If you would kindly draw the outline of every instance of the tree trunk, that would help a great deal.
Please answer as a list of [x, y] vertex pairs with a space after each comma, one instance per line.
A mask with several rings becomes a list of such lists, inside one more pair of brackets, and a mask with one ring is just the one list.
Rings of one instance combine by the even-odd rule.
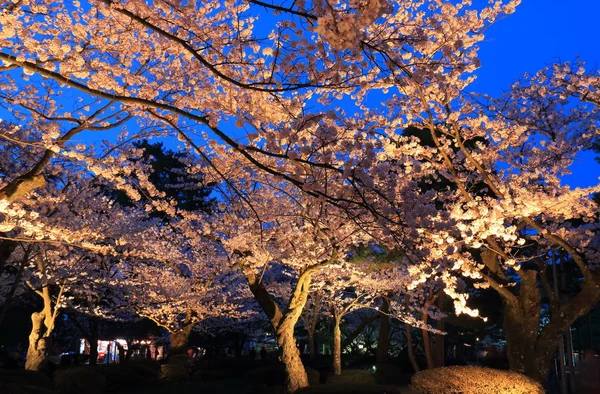
[[333, 371], [335, 375], [341, 375], [341, 331], [340, 327], [341, 321], [341, 317], [337, 316], [334, 316], [333, 342]]
[[[434, 337], [435, 350], [434, 354], [436, 367], [443, 367], [445, 364], [445, 336], [442, 334], [438, 334], [436, 333]], [[445, 295], [444, 291], [440, 291], [438, 297], [436, 301], [438, 308], [442, 311], [444, 307]], [[436, 321], [436, 329], [442, 332], [445, 330], [445, 318], [441, 318]]]
[[307, 374], [301, 359], [299, 350], [296, 344], [296, 340], [294, 334], [295, 321], [293, 325], [291, 320], [283, 322], [280, 326], [277, 331], [276, 337], [278, 345], [282, 352], [281, 356], [281, 360], [284, 364], [287, 376], [286, 381], [286, 388], [288, 393], [293, 393], [302, 388], [309, 386]]
[[316, 356], [316, 352], [314, 336], [314, 332], [311, 332], [309, 329], [308, 334], [308, 347], [309, 357], [312, 361]]
[[427, 367], [428, 369], [432, 369], [435, 368], [435, 361], [433, 357], [431, 343], [431, 341], [429, 333], [426, 329], [422, 329], [423, 344], [424, 348], [424, 352], [426, 357]]
[[541, 298], [536, 282], [537, 273], [534, 271], [525, 271], [520, 274], [521, 282], [519, 290], [520, 294], [517, 302], [513, 303], [505, 302], [504, 309], [504, 330], [507, 342], [507, 355], [511, 369], [527, 374], [532, 374], [533, 360], [536, 355], [536, 342], [539, 330]]
[[382, 297], [382, 305], [380, 311], [379, 321], [380, 323], [379, 328], [379, 332], [376, 355], [376, 362], [379, 363], [388, 361], [389, 357], [389, 349], [390, 329], [389, 306], [389, 302], [386, 297]]
[[99, 339], [98, 328], [98, 324], [97, 320], [93, 318], [89, 318], [90, 333], [89, 342], [90, 350], [90, 354], [89, 365], [96, 365], [98, 358], [98, 343]]
[[[282, 360], [287, 374], [286, 385], [287, 392], [292, 393], [301, 388], [309, 386], [307, 374], [301, 359], [299, 350], [296, 345], [296, 341], [294, 335], [294, 328], [300, 317], [308, 297], [311, 280], [312, 269], [306, 269], [299, 277], [291, 297], [289, 301], [287, 311], [283, 314], [267, 290], [257, 277], [251, 273], [245, 272], [246, 279], [255, 298], [269, 319], [271, 324], [275, 331], [278, 345], [282, 352]], [[314, 267], [315, 269], [320, 265]]]
[[409, 359], [413, 368], [415, 372], [419, 372], [420, 371], [414, 352], [413, 342], [412, 335], [412, 327], [408, 324], [406, 322], [405, 326], [407, 342], [407, 348]]
[[[59, 309], [56, 305], [60, 305], [65, 286], [61, 286], [54, 302], [54, 308], [49, 286], [45, 282], [41, 289], [34, 291], [43, 298], [44, 306], [42, 312], [35, 312], [31, 314], [32, 328], [29, 338], [28, 352], [27, 352], [25, 368], [28, 370], [40, 370], [46, 358], [51, 347], [52, 336], [55, 322]], [[39, 270], [43, 273], [43, 280], [46, 280], [43, 258], [38, 257], [37, 262]]]
[[186, 327], [178, 331], [169, 333], [170, 338], [171, 346], [168, 353], [168, 357], [170, 357], [179, 354], [187, 354], [188, 342], [192, 331], [194, 326], [193, 324], [188, 324]]
[[36, 371], [40, 370], [47, 357], [47, 353], [51, 346], [51, 333], [44, 324], [45, 316], [44, 312], [35, 312], [31, 314], [32, 328], [29, 338], [29, 344], [26, 358], [25, 369]]
[[316, 350], [314, 338], [318, 321], [320, 309], [320, 302], [321, 296], [319, 292], [316, 292], [314, 295], [313, 309], [311, 319], [306, 321], [308, 336], [308, 350], [310, 359], [313, 360], [316, 356]]

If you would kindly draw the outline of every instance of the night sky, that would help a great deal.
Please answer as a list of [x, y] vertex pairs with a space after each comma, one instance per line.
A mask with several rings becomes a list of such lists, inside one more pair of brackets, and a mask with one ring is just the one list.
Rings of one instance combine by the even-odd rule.
[[[579, 59], [585, 62], [588, 70], [600, 70], [600, 0], [523, 0], [513, 15], [499, 21], [486, 32], [486, 41], [481, 45], [480, 58], [483, 66], [477, 72], [478, 78], [472, 86], [472, 90], [497, 96], [521, 75], [525, 72], [533, 73], [551, 63], [558, 61], [573, 61]], [[572, 167], [573, 174], [565, 178], [565, 182], [571, 186], [590, 186], [598, 183], [600, 175], [600, 164], [594, 161], [595, 153], [585, 152]], [[484, 4], [484, 0], [474, 0], [473, 4], [477, 6]]]

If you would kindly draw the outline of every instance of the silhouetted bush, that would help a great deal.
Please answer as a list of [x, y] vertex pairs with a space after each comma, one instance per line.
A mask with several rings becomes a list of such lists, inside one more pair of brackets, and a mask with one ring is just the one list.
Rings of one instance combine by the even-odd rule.
[[381, 385], [357, 383], [340, 383], [336, 384], [329, 384], [313, 386], [298, 391], [298, 394], [401, 394], [401, 389], [398, 387]]
[[255, 383], [263, 383], [269, 386], [278, 385], [282, 385], [285, 383], [286, 375], [285, 369], [283, 364], [276, 364], [268, 366], [255, 368], [250, 370], [245, 373], [245, 378]]
[[92, 394], [99, 394], [103, 393], [107, 385], [106, 379], [102, 374], [98, 372], [99, 368], [89, 367], [77, 367], [79, 368], [74, 368], [62, 370], [56, 373], [55, 380], [55, 385], [60, 392], [66, 394], [77, 394], [81, 393]]
[[33, 386], [49, 389], [53, 388], [53, 383], [50, 378], [41, 372], [18, 369], [0, 369], [0, 383]]
[[57, 392], [51, 389], [33, 385], [24, 385], [13, 383], [4, 384], [6, 383], [0, 383], [0, 393], [5, 394], [57, 394]]
[[347, 369], [342, 371], [342, 375], [328, 375], [326, 383], [329, 384], [356, 383], [375, 384], [375, 380], [374, 375], [370, 371], [358, 369]]
[[376, 365], [374, 376], [376, 383], [381, 384], [404, 384], [409, 382], [409, 377], [404, 373], [403, 369], [400, 365], [383, 363]]
[[126, 367], [133, 370], [142, 376], [155, 378], [159, 376], [161, 372], [161, 365], [157, 361], [150, 359], [139, 359], [135, 360], [132, 360], [125, 364]]

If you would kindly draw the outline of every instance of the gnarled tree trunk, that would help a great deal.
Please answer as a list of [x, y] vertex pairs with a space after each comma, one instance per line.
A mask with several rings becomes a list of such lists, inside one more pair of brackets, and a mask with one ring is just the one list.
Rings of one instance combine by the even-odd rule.
[[182, 330], [169, 332], [171, 346], [168, 353], [169, 357], [179, 354], [187, 354], [187, 351], [189, 339], [194, 326], [195, 325], [190, 323], [183, 328]]
[[288, 392], [292, 393], [301, 388], [309, 386], [307, 374], [301, 359], [299, 350], [296, 344], [296, 340], [294, 334], [294, 327], [297, 321], [293, 319], [285, 319], [279, 326], [276, 332], [276, 338], [278, 345], [282, 352], [281, 356], [281, 360], [284, 364], [287, 376], [286, 379], [286, 388]]
[[47, 357], [48, 352], [51, 347], [52, 336], [59, 309], [58, 305], [62, 302], [62, 298], [65, 287], [64, 285], [59, 286], [59, 291], [55, 300], [52, 299], [49, 286], [46, 281], [44, 261], [41, 256], [37, 256], [36, 261], [39, 270], [42, 274], [42, 284], [41, 289], [37, 289], [32, 286], [33, 291], [42, 298], [44, 306], [42, 311], [33, 313], [31, 317], [32, 323], [32, 329], [29, 338], [28, 352], [27, 352], [25, 368], [28, 370], [39, 370], [42, 366]]
[[29, 338], [29, 342], [25, 365], [25, 369], [30, 370], [37, 371], [41, 369], [47, 357], [51, 345], [53, 326], [53, 320], [48, 327], [47, 324], [47, 315], [43, 312], [35, 312], [31, 315], [32, 325], [32, 329]]
[[282, 352], [282, 360], [287, 374], [286, 389], [289, 393], [293, 393], [302, 388], [309, 386], [307, 374], [301, 359], [294, 335], [294, 329], [301, 315], [308, 298], [311, 281], [312, 273], [318, 269], [331, 263], [337, 259], [337, 254], [335, 250], [329, 259], [308, 267], [301, 271], [284, 315], [262, 283], [261, 278], [251, 271], [243, 271], [251, 291], [268, 318], [275, 331], [277, 343]]
[[292, 393], [301, 388], [309, 386], [307, 374], [301, 359], [294, 335], [294, 328], [300, 317], [308, 296], [312, 270], [306, 270], [300, 276], [289, 302], [287, 312], [283, 314], [266, 289], [257, 276], [252, 273], [245, 273], [250, 289], [261, 307], [269, 319], [272, 326], [275, 331], [277, 343], [282, 353], [281, 359], [284, 364], [287, 376], [286, 383], [286, 388], [288, 392]]
[[[503, 298], [504, 302], [504, 330], [507, 342], [507, 355], [511, 369], [522, 373], [540, 382], [545, 382], [551, 368], [553, 356], [562, 337], [576, 319], [588, 313], [600, 299], [600, 276], [594, 273], [589, 273], [578, 294], [566, 302], [561, 302], [552, 291], [551, 287], [543, 276], [535, 270], [520, 269], [519, 274], [521, 280], [518, 296], [504, 289], [496, 289]], [[550, 299], [550, 320], [540, 331], [541, 295], [539, 281], [543, 285]]]

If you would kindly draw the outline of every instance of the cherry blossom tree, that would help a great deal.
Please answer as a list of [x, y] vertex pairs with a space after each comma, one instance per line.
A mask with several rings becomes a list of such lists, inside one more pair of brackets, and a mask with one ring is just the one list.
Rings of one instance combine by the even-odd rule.
[[[373, 280], [372, 277], [363, 274], [356, 266], [347, 263], [331, 267], [318, 278], [317, 283], [324, 307], [329, 313], [333, 320], [333, 346], [332, 350], [333, 360], [333, 371], [335, 375], [341, 375], [341, 362], [342, 344], [341, 327], [342, 319], [348, 314], [357, 309], [368, 307], [375, 307], [375, 301], [381, 293], [385, 293], [386, 289], [383, 280]], [[360, 267], [364, 270], [366, 267]]]
[[323, 312], [322, 296], [321, 291], [317, 290], [310, 293], [300, 318], [303, 326], [307, 332], [307, 344], [309, 356], [313, 360], [317, 354], [317, 350], [315, 346], [315, 335], [318, 323]]
[[[286, 356], [291, 390], [307, 385], [293, 342], [293, 328], [306, 301], [311, 275], [343, 255], [345, 241], [350, 233], [402, 251], [419, 276], [415, 286], [433, 277], [444, 282], [444, 292], [454, 299], [458, 312], [472, 313], [457, 285], [457, 275], [470, 276], [494, 288], [504, 299], [510, 366], [542, 381], [548, 371], [550, 356], [568, 325], [598, 301], [597, 244], [597, 211], [589, 196], [599, 188], [571, 189], [560, 182], [579, 149], [589, 148], [598, 128], [598, 77], [578, 65], [556, 64], [515, 84], [505, 96], [495, 99], [467, 94], [480, 63], [476, 55], [486, 29], [499, 17], [512, 13], [520, 0], [492, 1], [487, 7], [475, 7], [468, 1], [297, 2], [291, 5], [253, 0], [195, 2], [102, 0], [73, 3], [77, 13], [65, 3], [27, 0], [2, 6], [1, 61], [0, 85], [14, 103], [28, 112], [13, 113], [16, 120], [36, 119], [25, 131], [38, 133], [42, 148], [81, 164], [89, 172], [108, 179], [134, 196], [147, 189], [152, 198], [161, 196], [141, 170], [116, 148], [105, 156], [68, 147], [56, 126], [46, 127], [44, 122], [70, 122], [74, 113], [80, 128], [115, 126], [124, 119], [138, 137], [145, 129], [162, 136], [176, 136], [228, 192], [221, 225], [214, 230], [230, 260], [242, 268], [252, 292], [268, 315]], [[2, 229], [40, 230], [18, 200], [44, 185], [35, 169], [39, 159], [19, 169], [2, 185], [13, 185], [1, 193]], [[555, 253], [565, 253], [584, 277], [579, 294], [568, 301], [551, 295], [552, 321], [538, 331], [541, 293], [553, 295], [545, 274]], [[273, 260], [292, 267], [298, 275], [286, 313], [282, 312], [261, 283], [262, 272]], [[61, 98], [75, 96], [90, 104], [71, 111], [61, 107]], [[175, 208], [159, 197], [148, 204], [171, 215]], [[404, 131], [417, 129], [428, 135], [429, 143]], [[284, 215], [272, 212], [276, 205]], [[104, 122], [95, 114], [100, 108]]]
[[[275, 333], [277, 343], [282, 352], [282, 359], [288, 374], [287, 388], [292, 392], [299, 388], [308, 386], [308, 379], [300, 358], [294, 335], [294, 329], [301, 315], [308, 298], [313, 276], [321, 270], [326, 269], [340, 259], [340, 254], [356, 239], [356, 229], [352, 224], [342, 220], [325, 203], [305, 198], [298, 189], [285, 183], [275, 183], [259, 172], [251, 172], [242, 177], [228, 177], [243, 180], [229, 183], [233, 190], [226, 205], [221, 203], [222, 216], [213, 233], [218, 235], [232, 263], [239, 267], [245, 277], [250, 290], [267, 316]], [[268, 282], [268, 270], [274, 268], [291, 277], [287, 291]], [[284, 307], [280, 306], [274, 296], [283, 294], [289, 297], [284, 303]], [[239, 172], [250, 170], [241, 168], [231, 169]]]
[[[141, 316], [148, 318], [169, 331], [171, 342], [170, 355], [186, 352], [189, 336], [196, 325], [212, 318], [233, 318], [240, 319], [249, 313], [242, 310], [242, 306], [238, 303], [242, 296], [239, 291], [244, 289], [240, 284], [240, 278], [231, 269], [223, 254], [219, 252], [206, 241], [203, 245], [188, 245], [183, 248], [184, 252], [178, 256], [172, 255], [170, 261], [126, 263], [121, 271], [126, 279], [126, 290], [129, 304]], [[163, 231], [160, 238], [164, 243], [153, 246], [159, 249], [176, 244], [168, 239], [168, 235]], [[177, 241], [181, 248], [183, 240], [177, 235]]]

